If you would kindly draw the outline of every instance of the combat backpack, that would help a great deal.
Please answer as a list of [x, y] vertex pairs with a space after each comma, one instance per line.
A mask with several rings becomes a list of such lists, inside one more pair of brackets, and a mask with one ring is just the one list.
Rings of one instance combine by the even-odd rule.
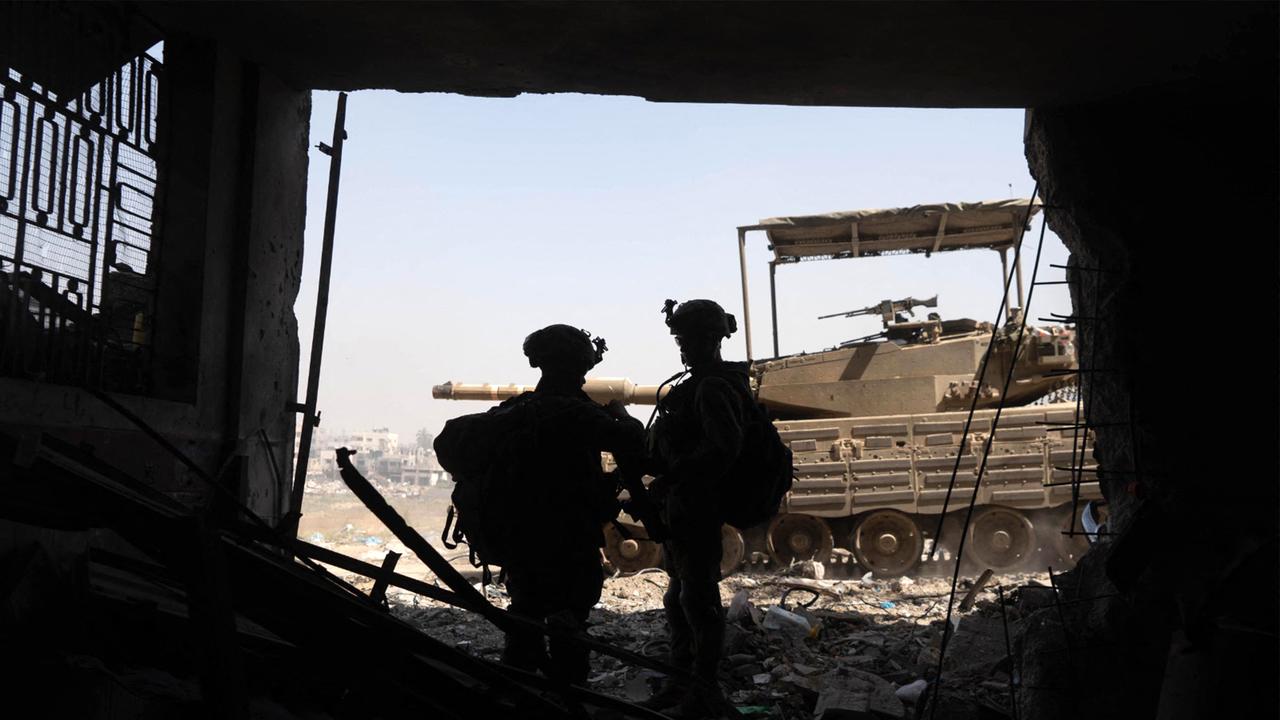
[[433, 444], [442, 467], [450, 473], [455, 484], [442, 538], [446, 547], [451, 549], [462, 543], [467, 544], [473, 565], [492, 565], [506, 567], [528, 538], [536, 497], [523, 497], [537, 491], [522, 479], [521, 469], [537, 451], [537, 416], [533, 394], [525, 393], [486, 411], [449, 420]]
[[[790, 491], [794, 478], [793, 456], [791, 450], [782, 440], [763, 405], [757, 402], [743, 383], [740, 375], [716, 373], [740, 392], [745, 412], [742, 449], [727, 471], [719, 479], [715, 488], [717, 505], [722, 521], [740, 529], [746, 529], [766, 521], [775, 515], [786, 493]], [[673, 389], [668, 401], [678, 394], [683, 396], [691, 403], [697, 388], [681, 385]]]
[[743, 530], [766, 521], [775, 515], [784, 497], [791, 489], [794, 478], [793, 455], [789, 447], [784, 443], [764, 407], [748, 394], [744, 393], [747, 407], [742, 450], [728, 472], [720, 478], [717, 495], [720, 512], [724, 522]]

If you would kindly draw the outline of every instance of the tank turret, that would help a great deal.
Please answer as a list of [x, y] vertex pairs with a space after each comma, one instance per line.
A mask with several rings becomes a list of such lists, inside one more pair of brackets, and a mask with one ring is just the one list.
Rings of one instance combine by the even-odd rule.
[[[1073, 330], [1060, 326], [1028, 327], [1021, 349], [1015, 352], [1016, 337], [1004, 328], [993, 330], [991, 324], [968, 319], [944, 320], [934, 312], [926, 320], [904, 319], [901, 313], [921, 302], [908, 298], [902, 301], [887, 300], [860, 310], [827, 317], [882, 314], [884, 329], [879, 333], [817, 352], [795, 354], [752, 363], [751, 371], [758, 398], [777, 418], [861, 417], [968, 409], [976, 392], [978, 409], [1001, 404], [1000, 389], [1012, 363], [1014, 378], [1002, 403], [1008, 407], [1030, 404], [1071, 383], [1076, 362]], [[985, 371], [981, 373], [983, 356], [989, 344], [995, 344]], [[925, 302], [936, 308], [936, 297]]]

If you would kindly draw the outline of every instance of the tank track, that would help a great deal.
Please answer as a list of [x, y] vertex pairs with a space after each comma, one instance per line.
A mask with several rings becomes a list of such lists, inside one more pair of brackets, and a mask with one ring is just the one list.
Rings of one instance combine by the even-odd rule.
[[[924, 576], [951, 571], [966, 510], [947, 513], [939, 542], [939, 515], [899, 513], [900, 527], [920, 533], [915, 541], [895, 535], [895, 525], [883, 524], [870, 528], [876, 535], [859, 534], [858, 529], [884, 510], [873, 510], [858, 516], [829, 519], [795, 513], [779, 514], [771, 522], [742, 532], [725, 526], [723, 576], [739, 573], [778, 573], [800, 562], [821, 562], [823, 578], [856, 578], [871, 572], [875, 577]], [[992, 505], [976, 507], [963, 553], [962, 573], [973, 575], [989, 568], [998, 573], [1072, 567], [1088, 547], [1078, 515], [1073, 517], [1071, 502], [1056, 507], [1027, 510]], [[606, 556], [616, 570], [627, 573], [661, 565], [662, 547], [645, 539], [643, 527], [624, 522], [633, 536], [630, 542], [607, 530]], [[872, 540], [872, 548], [858, 547], [859, 540]]]

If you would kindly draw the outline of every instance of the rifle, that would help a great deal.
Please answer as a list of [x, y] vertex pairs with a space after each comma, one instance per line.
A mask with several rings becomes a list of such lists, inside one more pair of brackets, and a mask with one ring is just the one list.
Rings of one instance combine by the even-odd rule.
[[[622, 503], [623, 509], [632, 517], [639, 521], [645, 529], [649, 539], [655, 542], [663, 542], [667, 536], [667, 529], [660, 516], [657, 505], [653, 500], [643, 482], [641, 473], [633, 469], [619, 467], [618, 472], [620, 490], [626, 490], [630, 498]], [[614, 524], [622, 536], [631, 540], [631, 535], [620, 522], [615, 519]]]

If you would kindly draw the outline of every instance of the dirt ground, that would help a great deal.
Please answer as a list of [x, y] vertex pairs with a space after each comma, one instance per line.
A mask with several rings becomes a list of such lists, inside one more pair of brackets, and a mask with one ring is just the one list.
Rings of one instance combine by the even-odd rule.
[[[743, 715], [778, 718], [812, 718], [825, 702], [862, 703], [868, 717], [910, 717], [920, 679], [935, 676], [951, 577], [904, 578], [886, 581], [863, 577], [821, 580], [777, 574], [736, 574], [721, 582], [721, 598], [730, 615], [721, 680], [729, 698]], [[972, 608], [953, 612], [955, 632], [943, 675], [964, 675], [969, 701], [995, 714], [1007, 714], [1011, 668], [1000, 666], [1005, 654], [1003, 626], [1009, 615], [996, 604], [998, 589], [1011, 596], [1019, 586], [1049, 585], [1046, 574], [996, 575], [975, 596]], [[343, 487], [313, 489], [308, 493], [300, 537], [377, 565], [390, 549], [403, 555], [396, 571], [431, 582], [433, 576]], [[647, 570], [635, 575], [607, 578], [600, 603], [592, 610], [590, 635], [645, 655], [661, 657], [667, 648], [661, 600], [667, 577], [659, 570]], [[478, 656], [498, 660], [504, 642], [501, 633], [477, 616], [392, 587], [387, 596], [392, 612], [437, 639]], [[450, 487], [383, 489], [390, 503], [457, 566], [471, 572], [464, 549], [446, 550], [440, 542]], [[611, 657], [595, 654], [591, 684], [596, 690], [635, 701], [647, 699], [659, 676], [656, 672], [631, 667]], [[499, 607], [508, 604], [503, 587], [490, 585], [485, 592]], [[962, 577], [956, 600], [957, 605], [974, 582]], [[335, 571], [366, 590], [371, 580]]]
[[[340, 481], [330, 482], [309, 482], [304, 502], [298, 538], [373, 564], [380, 564], [388, 551], [401, 553], [396, 572], [417, 578], [429, 576], [426, 566], [412, 553], [407, 550]], [[441, 541], [452, 485], [447, 483], [433, 487], [416, 487], [375, 483], [381, 493], [400, 515], [447, 558], [468, 575], [474, 570], [467, 560], [466, 547], [447, 549]]]

